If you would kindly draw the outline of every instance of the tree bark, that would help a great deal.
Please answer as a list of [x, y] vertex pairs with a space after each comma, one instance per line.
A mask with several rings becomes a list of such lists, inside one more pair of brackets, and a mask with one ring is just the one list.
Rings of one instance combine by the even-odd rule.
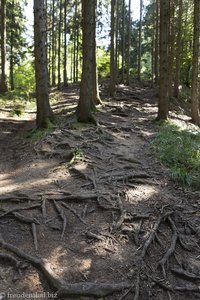
[[0, 35], [1, 37], [0, 41], [1, 53], [1, 67], [0, 84], [0, 92], [3, 93], [7, 92], [8, 90], [6, 78], [6, 0], [1, 0], [0, 15]]
[[199, 125], [200, 123], [199, 101], [199, 86], [198, 77], [199, 57], [199, 35], [200, 15], [200, 4], [199, 0], [194, 0], [194, 24], [193, 45], [193, 50], [192, 71], [192, 85], [191, 89], [192, 95], [192, 103], [191, 107], [192, 121], [194, 124]]
[[169, 60], [168, 56], [169, 52], [169, 16], [170, 10], [169, 1], [167, 0], [162, 0], [160, 3], [160, 73], [159, 88], [159, 92], [158, 113], [157, 120], [165, 120], [168, 118], [169, 104], [169, 79], [168, 68]]
[[116, 52], [116, 15], [116, 0], [111, 0], [111, 30], [110, 34], [111, 38], [110, 59], [110, 79], [109, 92], [111, 97], [114, 97], [116, 88], [116, 72], [115, 64], [116, 60], [115, 56]]
[[88, 123], [94, 123], [94, 118], [92, 114], [92, 109], [94, 105], [94, 90], [93, 83], [94, 85], [93, 71], [94, 65], [93, 67], [94, 57], [94, 28], [93, 30], [94, 22], [94, 16], [96, 4], [96, 0], [82, 0], [82, 18], [83, 40], [83, 59], [82, 72], [80, 92], [80, 96], [78, 105], [76, 113], [77, 113], [77, 117], [78, 121]]
[[183, 1], [181, 0], [179, 0], [179, 4], [178, 19], [178, 31], [176, 45], [176, 63], [175, 74], [174, 91], [174, 97], [178, 98], [179, 96], [179, 92], [180, 74], [181, 56], [182, 37], [182, 24], [183, 6]]
[[139, 37], [138, 52], [138, 66], [137, 77], [140, 82], [141, 79], [141, 52], [142, 36], [142, 21], [143, 5], [143, 0], [140, 0], [140, 15], [139, 30]]
[[34, 0], [34, 42], [35, 64], [36, 88], [37, 112], [37, 116], [36, 123], [38, 128], [45, 128], [49, 126], [49, 122], [53, 117], [53, 113], [50, 106], [49, 102], [48, 83], [48, 73], [47, 69], [46, 50], [46, 19], [45, 21], [46, 14], [44, 4], [44, 0]]

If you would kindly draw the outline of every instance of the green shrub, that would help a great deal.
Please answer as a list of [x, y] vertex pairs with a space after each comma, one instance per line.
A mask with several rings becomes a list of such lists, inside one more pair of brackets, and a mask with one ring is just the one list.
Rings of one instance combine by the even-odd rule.
[[164, 165], [168, 167], [170, 171], [172, 179], [179, 182], [185, 186], [190, 187], [197, 190], [200, 190], [200, 132], [189, 129], [183, 129], [175, 124], [171, 122], [165, 122], [161, 127], [159, 132], [152, 144], [154, 150], [156, 154]]

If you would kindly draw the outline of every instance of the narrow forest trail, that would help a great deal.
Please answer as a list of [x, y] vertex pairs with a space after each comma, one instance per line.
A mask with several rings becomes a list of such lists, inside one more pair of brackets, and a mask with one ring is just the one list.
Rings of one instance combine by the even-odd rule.
[[[93, 299], [98, 296], [102, 299], [140, 300], [153, 299], [157, 300], [166, 299], [200, 299], [200, 291], [198, 285], [200, 280], [199, 211], [200, 204], [198, 194], [187, 192], [170, 180], [168, 172], [156, 159], [151, 148], [151, 142], [159, 128], [153, 121], [156, 115], [156, 91], [148, 87], [136, 85], [130, 88], [119, 87], [115, 99], [109, 99], [103, 89], [101, 94], [105, 104], [98, 112], [97, 116], [100, 126], [96, 127], [74, 123], [71, 118], [65, 116], [75, 107], [78, 96], [78, 88], [70, 87], [64, 91], [60, 101], [54, 105], [54, 111], [59, 115], [59, 122], [55, 129], [36, 141], [24, 137], [33, 125], [32, 121], [5, 118], [0, 120], [1, 127], [0, 142], [1, 157], [0, 162], [1, 177], [0, 238], [0, 292], [8, 293], [52, 293], [59, 290], [58, 294], [46, 294], [46, 299]], [[50, 270], [46, 264], [44, 258], [51, 264]]]

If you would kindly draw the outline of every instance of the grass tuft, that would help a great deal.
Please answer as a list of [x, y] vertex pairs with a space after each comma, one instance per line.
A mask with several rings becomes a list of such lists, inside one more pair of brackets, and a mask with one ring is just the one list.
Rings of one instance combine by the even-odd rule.
[[195, 190], [200, 190], [200, 132], [185, 128], [184, 129], [174, 123], [168, 121], [162, 124], [159, 132], [152, 144], [155, 153], [160, 160], [165, 166], [169, 168], [172, 179], [180, 183], [185, 187], [189, 187]]

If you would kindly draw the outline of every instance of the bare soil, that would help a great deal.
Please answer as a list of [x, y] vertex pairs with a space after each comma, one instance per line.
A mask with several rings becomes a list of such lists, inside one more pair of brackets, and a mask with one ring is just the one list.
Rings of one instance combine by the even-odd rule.
[[[26, 297], [30, 299], [92, 299], [97, 298], [111, 300], [127, 300], [168, 299], [177, 300], [200, 299], [200, 221], [199, 214], [200, 204], [199, 193], [187, 191], [170, 180], [168, 170], [158, 162], [151, 148], [151, 143], [159, 127], [154, 121], [157, 110], [156, 91], [150, 87], [134, 84], [130, 87], [119, 86], [115, 99], [108, 98], [105, 85], [102, 89], [102, 97], [105, 105], [95, 114], [100, 126], [78, 125], [69, 114], [75, 107], [78, 97], [78, 87], [72, 86], [63, 91], [58, 103], [53, 106], [55, 112], [58, 116], [58, 124], [53, 130], [36, 141], [27, 137], [34, 127], [33, 115], [27, 113], [24, 118], [10, 117], [5, 110], [0, 112], [0, 180], [0, 287], [1, 299], [22, 299]], [[172, 111], [171, 116], [185, 122], [189, 119], [182, 110]]]

